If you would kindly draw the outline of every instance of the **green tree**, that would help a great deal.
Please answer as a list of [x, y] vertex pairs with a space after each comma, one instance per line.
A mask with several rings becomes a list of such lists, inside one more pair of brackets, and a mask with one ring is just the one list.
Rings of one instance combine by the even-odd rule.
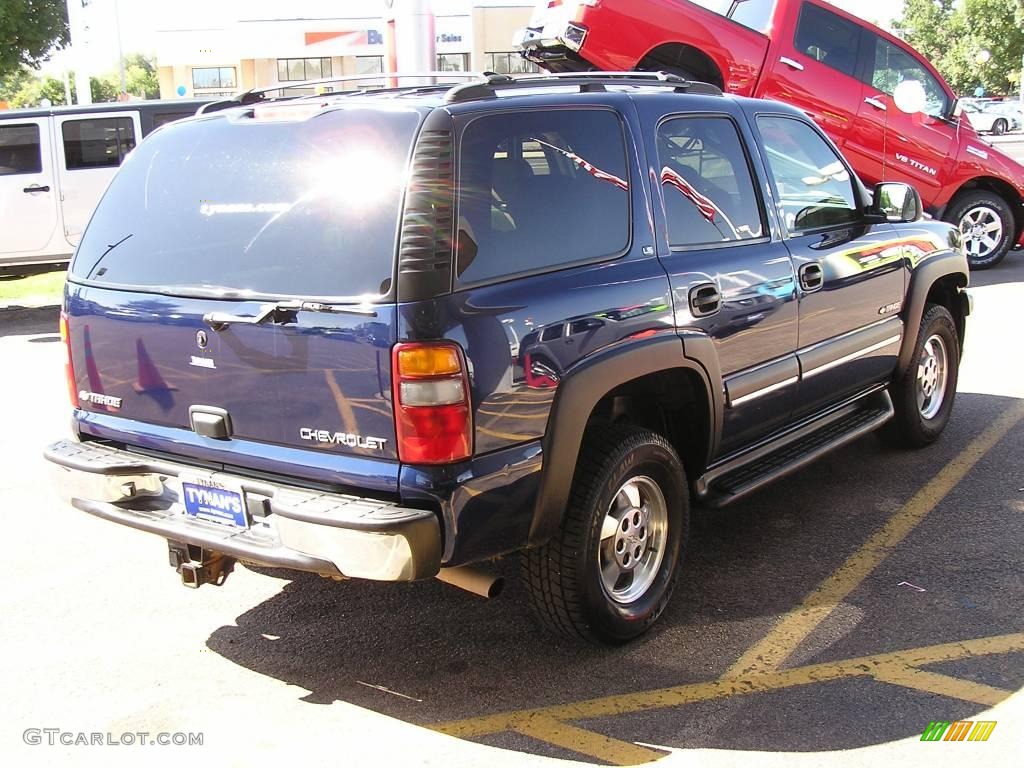
[[34, 73], [26, 67], [20, 67], [0, 77], [0, 101], [12, 102], [14, 98], [21, 90], [32, 82], [36, 77]]
[[36, 67], [47, 58], [51, 50], [65, 46], [70, 41], [65, 0], [0, 0], [0, 78], [18, 72], [23, 65]]
[[[895, 25], [897, 32], [933, 64], [957, 93], [969, 96], [979, 84], [991, 93], [1006, 93], [1019, 79], [1024, 42], [1024, 0], [904, 0], [903, 19]], [[989, 58], [983, 61], [985, 51]]]
[[125, 56], [126, 83], [128, 93], [134, 96], [139, 96], [149, 99], [159, 98], [160, 94], [159, 81], [155, 61], [139, 53]]

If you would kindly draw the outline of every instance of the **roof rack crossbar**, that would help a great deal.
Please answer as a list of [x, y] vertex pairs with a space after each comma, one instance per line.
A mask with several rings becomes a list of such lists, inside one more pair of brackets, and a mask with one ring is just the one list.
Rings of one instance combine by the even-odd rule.
[[505, 75], [494, 76], [484, 81], [461, 84], [450, 89], [444, 98], [447, 103], [454, 103], [486, 98], [497, 98], [497, 89], [537, 87], [546, 84], [554, 84], [579, 87], [582, 93], [606, 90], [603, 85], [620, 85], [640, 87], [666, 87], [678, 92], [719, 96], [723, 93], [717, 86], [700, 81], [691, 81], [673, 73], [659, 72], [624, 71], [619, 72], [545, 73], [512, 77]]
[[[248, 105], [268, 100], [266, 94], [281, 91], [308, 88], [346, 82], [371, 81], [385, 81], [391, 79], [424, 79], [443, 80], [449, 88], [451, 80], [481, 80], [493, 73], [434, 71], [432, 72], [398, 73], [380, 73], [356, 75], [346, 75], [334, 77], [283, 83], [243, 91], [230, 98], [209, 103], [200, 108], [198, 114], [216, 111], [234, 106]], [[395, 88], [387, 88], [383, 85], [380, 90], [399, 91], [424, 87], [421, 85], [408, 85]], [[306, 96], [282, 96], [277, 98], [303, 98]]]

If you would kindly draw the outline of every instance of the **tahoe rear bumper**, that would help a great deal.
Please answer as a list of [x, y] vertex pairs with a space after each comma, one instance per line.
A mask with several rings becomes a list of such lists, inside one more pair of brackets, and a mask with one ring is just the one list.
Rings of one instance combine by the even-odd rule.
[[[64, 440], [47, 447], [43, 455], [54, 467], [58, 490], [75, 508], [104, 519], [261, 566], [282, 567], [326, 575], [389, 581], [407, 581], [432, 577], [439, 572], [442, 546], [439, 518], [429, 510], [405, 508], [391, 502], [332, 493], [232, 475], [227, 472], [165, 460], [95, 442]], [[198, 474], [242, 488], [249, 526], [242, 528], [200, 520], [185, 515], [179, 476]]]

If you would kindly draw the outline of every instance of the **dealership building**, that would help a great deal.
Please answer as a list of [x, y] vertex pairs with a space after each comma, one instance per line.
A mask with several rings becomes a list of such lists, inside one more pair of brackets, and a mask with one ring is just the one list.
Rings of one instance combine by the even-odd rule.
[[[204, 23], [193, 17], [178, 26], [157, 29], [156, 49], [162, 98], [222, 96], [253, 88], [281, 85], [307, 80], [352, 75], [373, 75], [387, 71], [385, 1], [317, 3], [294, 0], [273, 5], [281, 10], [268, 12], [267, 4], [238, 4], [236, 13]], [[437, 67], [439, 71], [529, 72], [535, 69], [512, 50], [514, 33], [528, 24], [533, 4], [476, 0], [434, 0]], [[384, 84], [383, 78], [340, 83], [334, 88], [340, 90]], [[337, 17], [323, 10], [352, 14]]]

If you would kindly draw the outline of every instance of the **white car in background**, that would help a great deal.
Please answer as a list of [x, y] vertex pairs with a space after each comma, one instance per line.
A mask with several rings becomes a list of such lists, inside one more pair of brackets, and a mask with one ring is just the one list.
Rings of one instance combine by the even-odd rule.
[[980, 105], [973, 103], [962, 103], [962, 113], [967, 115], [971, 125], [979, 132], [989, 132], [995, 135], [1000, 135], [1012, 130], [1019, 130], [1021, 126], [1020, 116], [1011, 112], [997, 111], [997, 107], [1005, 109], [1004, 105], [988, 104]]

